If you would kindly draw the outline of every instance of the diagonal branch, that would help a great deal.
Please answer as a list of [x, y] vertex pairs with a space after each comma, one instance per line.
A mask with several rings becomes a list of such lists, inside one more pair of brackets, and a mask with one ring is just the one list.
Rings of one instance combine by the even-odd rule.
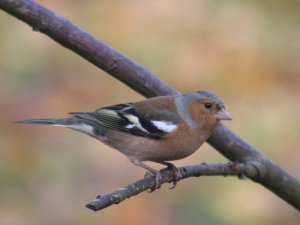
[[[258, 171], [254, 165], [242, 163], [212, 164], [207, 164], [203, 163], [198, 165], [181, 167], [179, 168], [183, 176], [182, 179], [185, 179], [190, 177], [209, 176], [235, 176], [257, 178], [259, 175]], [[151, 177], [140, 180], [123, 188], [103, 196], [99, 196], [95, 199], [86, 205], [86, 207], [94, 211], [100, 210], [110, 206], [114, 204], [118, 204], [123, 201], [129, 198], [147, 190], [154, 188], [155, 184], [155, 179], [152, 175]], [[174, 181], [174, 177], [172, 172], [167, 169], [161, 170], [162, 179], [163, 183], [169, 183]]]
[[[31, 0], [0, 0], [0, 8], [28, 24], [35, 30], [42, 32], [59, 43], [92, 63], [143, 95], [147, 97], [162, 95], [171, 95], [178, 94], [178, 92], [160, 80], [147, 69], [141, 66], [122, 55], [112, 48], [71, 23], [64, 18], [59, 16], [35, 2]], [[251, 163], [255, 164], [260, 176], [251, 178], [252, 180], [261, 184], [290, 204], [299, 210], [300, 208], [300, 180], [292, 176], [253, 147], [248, 144], [222, 124], [215, 129], [208, 142], [211, 145], [224, 156], [233, 161], [237, 161]]]

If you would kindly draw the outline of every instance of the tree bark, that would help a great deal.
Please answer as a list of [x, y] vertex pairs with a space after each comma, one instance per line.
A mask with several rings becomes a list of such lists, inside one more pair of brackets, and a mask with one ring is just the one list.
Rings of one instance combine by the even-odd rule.
[[[187, 166], [179, 168], [182, 175], [182, 180], [190, 177], [209, 176], [237, 176], [242, 179], [247, 178], [256, 178], [259, 174], [256, 168], [252, 165], [248, 165], [244, 163], [240, 163], [214, 164], [208, 164], [202, 163], [202, 164], [191, 166]], [[94, 211], [101, 210], [114, 204], [118, 204], [123, 201], [129, 198], [147, 190], [154, 188], [155, 184], [155, 179], [152, 175], [151, 177], [140, 180], [136, 182], [118, 190], [103, 196], [98, 196], [92, 201], [85, 206]], [[174, 182], [174, 174], [168, 168], [161, 170], [162, 179], [162, 183]]]
[[[10, 14], [16, 17], [29, 25], [36, 31], [42, 32], [59, 43], [92, 63], [116, 78], [144, 96], [151, 97], [161, 95], [175, 95], [179, 93], [158, 78], [145, 68], [119, 53], [108, 45], [97, 39], [60, 16], [54, 13], [35, 2], [30, 0], [0, 0], [0, 8]], [[300, 210], [300, 180], [292, 176], [268, 158], [231, 131], [223, 125], [219, 125], [214, 131], [207, 142], [227, 158], [233, 161], [243, 162], [247, 164], [255, 167], [258, 172], [258, 176], [252, 177], [252, 180], [264, 186], [271, 191], [297, 209]]]

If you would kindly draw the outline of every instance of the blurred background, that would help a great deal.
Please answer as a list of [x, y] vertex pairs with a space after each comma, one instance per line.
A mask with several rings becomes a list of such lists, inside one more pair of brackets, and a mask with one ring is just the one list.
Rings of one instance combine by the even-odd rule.
[[[132, 165], [123, 155], [84, 135], [67, 129], [13, 124], [12, 121], [33, 118], [63, 117], [73, 111], [92, 111], [99, 107], [125, 102], [131, 102], [143, 99], [140, 95], [73, 53], [4, 12], [0, 10], [0, 49], [2, 56], [0, 62], [0, 224], [11, 225], [53, 224], [64, 225], [89, 224], [156, 225], [171, 224], [216, 224], [297, 225], [300, 220], [299, 212], [258, 184], [229, 177], [205, 177], [184, 180], [173, 190], [169, 190], [170, 185], [164, 185], [160, 190], [150, 194], [144, 193], [97, 213], [89, 211], [83, 206], [97, 195], [111, 192], [143, 177], [145, 171]], [[54, 1], [39, 0], [44, 6], [63, 16], [127, 56], [148, 68], [171, 86], [184, 93], [200, 90], [211, 90], [223, 99], [235, 120], [226, 123], [230, 128], [296, 177], [300, 177], [300, 119], [300, 61], [300, 1], [250, 1], [180, 0], [150, 1], [124, 0], [80, 1], [76, 0]], [[206, 144], [191, 157], [175, 162], [179, 166], [190, 164], [228, 162], [216, 151]]]

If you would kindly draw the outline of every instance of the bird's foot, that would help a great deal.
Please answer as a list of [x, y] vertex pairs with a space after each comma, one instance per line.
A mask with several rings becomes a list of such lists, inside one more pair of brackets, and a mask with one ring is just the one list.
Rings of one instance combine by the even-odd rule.
[[152, 168], [141, 162], [140, 161], [131, 159], [132, 163], [137, 166], [141, 167], [147, 170], [147, 171], [144, 177], [147, 178], [154, 176], [155, 180], [155, 186], [152, 188], [151, 188], [149, 192], [153, 192], [155, 190], [160, 188], [162, 184], [162, 177], [160, 172]]
[[167, 168], [172, 171], [174, 177], [173, 186], [169, 189], [174, 189], [179, 181], [181, 180], [183, 176], [182, 171], [171, 163], [165, 163], [166, 166], [167, 164]]
[[160, 172], [159, 171], [153, 172], [155, 171], [147, 171], [145, 175], [145, 178], [153, 177], [154, 175], [155, 181], [155, 186], [153, 187], [148, 191], [146, 192], [150, 193], [161, 187], [162, 183], [162, 177]]

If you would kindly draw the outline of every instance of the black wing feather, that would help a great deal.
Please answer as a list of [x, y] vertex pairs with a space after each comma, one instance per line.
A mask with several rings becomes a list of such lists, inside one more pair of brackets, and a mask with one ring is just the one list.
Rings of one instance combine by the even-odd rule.
[[[128, 133], [138, 136], [147, 137], [155, 139], [159, 139], [168, 133], [162, 130], [161, 130], [154, 125], [149, 119], [139, 115], [132, 104], [119, 104], [112, 106], [98, 109], [94, 112], [75, 112], [69, 113], [75, 117], [86, 119], [100, 124], [106, 128]], [[140, 124], [136, 124], [128, 119], [134, 117]], [[174, 121], [173, 117], [171, 117], [172, 122]], [[175, 122], [179, 122], [177, 118]]]

